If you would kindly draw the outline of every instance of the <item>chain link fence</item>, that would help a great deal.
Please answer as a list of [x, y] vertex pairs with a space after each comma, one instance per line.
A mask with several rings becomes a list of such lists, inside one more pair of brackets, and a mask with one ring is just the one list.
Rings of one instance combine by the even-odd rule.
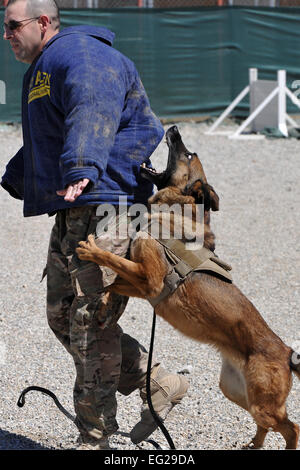
[[240, 6], [263, 7], [300, 7], [300, 0], [56, 0], [60, 8], [112, 8], [133, 7], [156, 8], [168, 8], [191, 7], [203, 7], [226, 6]]
[[[169, 8], [192, 7], [236, 6], [263, 7], [300, 7], [300, 0], [57, 0], [58, 5], [61, 9], [72, 8], [115, 8], [132, 7], [155, 8]], [[8, 0], [0, 0], [0, 6], [4, 6], [7, 4]]]

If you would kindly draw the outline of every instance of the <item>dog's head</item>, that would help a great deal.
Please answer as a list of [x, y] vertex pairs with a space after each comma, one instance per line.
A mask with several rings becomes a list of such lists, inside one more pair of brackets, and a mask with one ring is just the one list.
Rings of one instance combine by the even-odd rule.
[[167, 167], [163, 172], [158, 173], [155, 169], [146, 167], [145, 164], [141, 167], [141, 175], [156, 185], [158, 190], [171, 186], [175, 187], [181, 190], [183, 194], [194, 197], [196, 203], [205, 205], [205, 210], [218, 210], [219, 204], [219, 199], [213, 188], [207, 182], [206, 176], [204, 172], [203, 167], [197, 154], [188, 150], [185, 146], [183, 142], [177, 126], [171, 126], [166, 133], [166, 140], [169, 149]]

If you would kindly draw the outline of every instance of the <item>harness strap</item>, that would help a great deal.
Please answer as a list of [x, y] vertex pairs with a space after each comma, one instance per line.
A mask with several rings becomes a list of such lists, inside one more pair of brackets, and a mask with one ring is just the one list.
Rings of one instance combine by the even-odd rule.
[[166, 253], [169, 257], [173, 255], [173, 261], [176, 261], [174, 265], [174, 269], [183, 277], [187, 276], [190, 272], [196, 269], [204, 262], [212, 257], [213, 253], [209, 250], [203, 247], [197, 250], [190, 250], [186, 249], [186, 245], [181, 240], [177, 239], [157, 239], [158, 242], [166, 248]]
[[164, 280], [164, 287], [160, 294], [157, 297], [153, 298], [147, 298], [147, 299], [154, 308], [157, 305], [166, 297], [176, 290], [179, 285], [182, 281], [181, 277], [176, 272], [173, 268], [170, 273], [167, 274]]
[[185, 243], [178, 239], [163, 239], [155, 238], [157, 242], [161, 244], [164, 248], [167, 259], [171, 268], [170, 272], [166, 276], [164, 280], [164, 287], [160, 294], [154, 298], [147, 298], [147, 299], [153, 307], [157, 306], [163, 299], [171, 294], [176, 290], [180, 283], [184, 282], [189, 273], [196, 271], [203, 271], [217, 273], [228, 281], [232, 282], [232, 277], [228, 271], [232, 270], [231, 266], [221, 260], [211, 251], [205, 247], [195, 250], [187, 250]]

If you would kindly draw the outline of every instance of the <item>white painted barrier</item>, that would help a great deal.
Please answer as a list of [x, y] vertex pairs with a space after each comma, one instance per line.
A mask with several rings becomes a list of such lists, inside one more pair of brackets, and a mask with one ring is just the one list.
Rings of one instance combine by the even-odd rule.
[[[205, 134], [227, 134], [229, 138], [233, 139], [240, 138], [262, 138], [262, 135], [257, 134], [265, 128], [274, 128], [279, 130], [284, 136], [288, 136], [287, 122], [294, 127], [298, 127], [296, 122], [286, 113], [286, 97], [288, 96], [295, 105], [300, 108], [300, 100], [286, 87], [286, 70], [277, 70], [277, 81], [259, 80], [257, 70], [252, 67], [249, 71], [249, 85], [246, 86], [229, 106], [225, 110]], [[215, 132], [218, 127], [237, 105], [249, 92], [250, 94], [250, 115], [238, 128], [234, 133], [230, 132]], [[247, 134], [241, 134], [251, 125]]]

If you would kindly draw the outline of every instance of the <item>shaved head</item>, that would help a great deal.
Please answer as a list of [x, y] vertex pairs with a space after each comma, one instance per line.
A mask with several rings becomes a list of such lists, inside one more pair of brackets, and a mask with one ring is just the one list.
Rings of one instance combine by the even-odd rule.
[[26, 5], [26, 11], [29, 17], [37, 17], [44, 14], [50, 17], [53, 29], [59, 29], [60, 25], [60, 21], [59, 10], [58, 6], [55, 0], [9, 0], [7, 4], [7, 8], [15, 3], [24, 2]]
[[5, 10], [4, 23], [4, 33], [3, 38], [9, 42], [17, 60], [26, 63], [32, 63], [35, 58], [39, 55], [48, 41], [59, 32], [60, 22], [59, 15], [59, 11], [55, 0], [9, 0]]

